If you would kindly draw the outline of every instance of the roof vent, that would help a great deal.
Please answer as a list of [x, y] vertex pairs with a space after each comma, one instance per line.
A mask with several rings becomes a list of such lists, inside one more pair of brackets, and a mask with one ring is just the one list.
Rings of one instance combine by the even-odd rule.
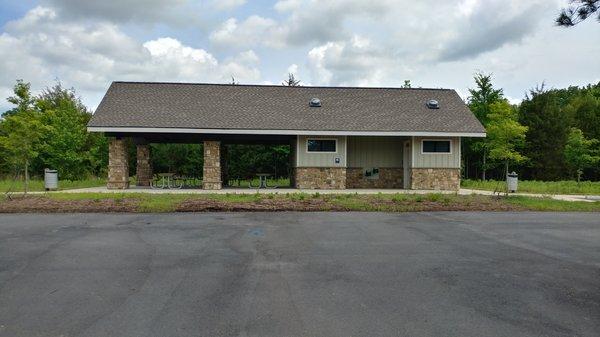
[[309, 101], [309, 106], [312, 107], [321, 107], [321, 103], [320, 99], [316, 98], [311, 98], [310, 103]]
[[426, 104], [429, 109], [439, 109], [439, 102], [436, 100], [432, 99], [428, 101], [427, 102]]

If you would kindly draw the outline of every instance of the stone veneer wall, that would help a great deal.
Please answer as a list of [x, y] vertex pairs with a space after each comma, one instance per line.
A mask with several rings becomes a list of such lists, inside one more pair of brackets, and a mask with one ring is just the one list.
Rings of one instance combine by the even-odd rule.
[[294, 169], [294, 179], [296, 188], [303, 189], [346, 189], [346, 168], [342, 167], [299, 167]]
[[137, 149], [136, 168], [137, 186], [149, 186], [152, 178], [152, 170], [150, 156], [150, 146], [147, 144], [140, 144], [135, 148]]
[[379, 179], [367, 179], [364, 175], [364, 168], [346, 168], [346, 188], [376, 188], [383, 189], [387, 188], [392, 189], [403, 189], [403, 168], [379, 168]]
[[126, 139], [113, 138], [109, 140], [109, 157], [108, 174], [107, 189], [125, 189], [129, 188], [129, 169], [127, 145]]
[[203, 146], [204, 150], [203, 178], [203, 189], [211, 190], [222, 189], [221, 172], [221, 166], [220, 151], [221, 147], [219, 141], [205, 141]]
[[459, 190], [460, 186], [460, 168], [411, 168], [411, 189], [438, 190]]

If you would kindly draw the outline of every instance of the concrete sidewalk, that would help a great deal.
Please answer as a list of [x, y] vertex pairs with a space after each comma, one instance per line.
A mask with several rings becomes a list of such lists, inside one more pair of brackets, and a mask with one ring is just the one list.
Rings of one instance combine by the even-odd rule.
[[[372, 194], [425, 194], [436, 193], [466, 195], [498, 195], [497, 192], [483, 190], [469, 189], [461, 189], [458, 191], [424, 190], [388, 189], [346, 189], [342, 190], [322, 189], [305, 189], [283, 188], [262, 189], [248, 188], [226, 188], [219, 190], [187, 189], [154, 189], [146, 187], [134, 187], [124, 190], [110, 190], [105, 187], [92, 187], [90, 188], [74, 189], [48, 193], [139, 193], [162, 194], [253, 194], [257, 193], [264, 194], [269, 194], [273, 193], [282, 194], [302, 193], [311, 194], [363, 194], [367, 195]], [[600, 201], [600, 196], [586, 195], [566, 195], [558, 194], [554, 195], [544, 194], [522, 193], [511, 193], [510, 196], [522, 196], [544, 198], [551, 198], [556, 200], [594, 202]], [[32, 194], [42, 194], [48, 192], [29, 192]]]
[[[600, 201], [600, 196], [588, 195], [575, 195], [553, 194], [545, 194], [523, 193], [510, 193], [510, 195], [545, 198], [551, 198], [557, 200], [570, 201], [574, 201], [595, 202]], [[470, 189], [460, 189], [459, 194], [462, 195], [476, 194], [483, 195], [504, 195], [504, 191], [500, 193], [491, 191]]]

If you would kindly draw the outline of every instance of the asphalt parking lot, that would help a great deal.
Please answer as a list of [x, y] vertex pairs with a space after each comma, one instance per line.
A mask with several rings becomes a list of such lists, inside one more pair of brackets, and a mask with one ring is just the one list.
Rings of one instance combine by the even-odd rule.
[[0, 336], [413, 336], [600, 336], [600, 218], [599, 214], [553, 213], [215, 213], [211, 214], [110, 214], [0, 215]]

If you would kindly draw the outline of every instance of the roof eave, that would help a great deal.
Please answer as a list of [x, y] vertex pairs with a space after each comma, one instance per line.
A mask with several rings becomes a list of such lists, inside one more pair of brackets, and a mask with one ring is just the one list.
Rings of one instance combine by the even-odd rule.
[[88, 126], [87, 131], [92, 132], [125, 133], [169, 133], [192, 134], [228, 134], [259, 135], [308, 135], [317, 136], [321, 135], [336, 136], [413, 136], [436, 137], [486, 137], [486, 132], [471, 132], [459, 131], [455, 132], [443, 131], [361, 131], [327, 130], [292, 130], [270, 129], [212, 129], [190, 128], [175, 128], [153, 127], [117, 127], [95, 126]]

